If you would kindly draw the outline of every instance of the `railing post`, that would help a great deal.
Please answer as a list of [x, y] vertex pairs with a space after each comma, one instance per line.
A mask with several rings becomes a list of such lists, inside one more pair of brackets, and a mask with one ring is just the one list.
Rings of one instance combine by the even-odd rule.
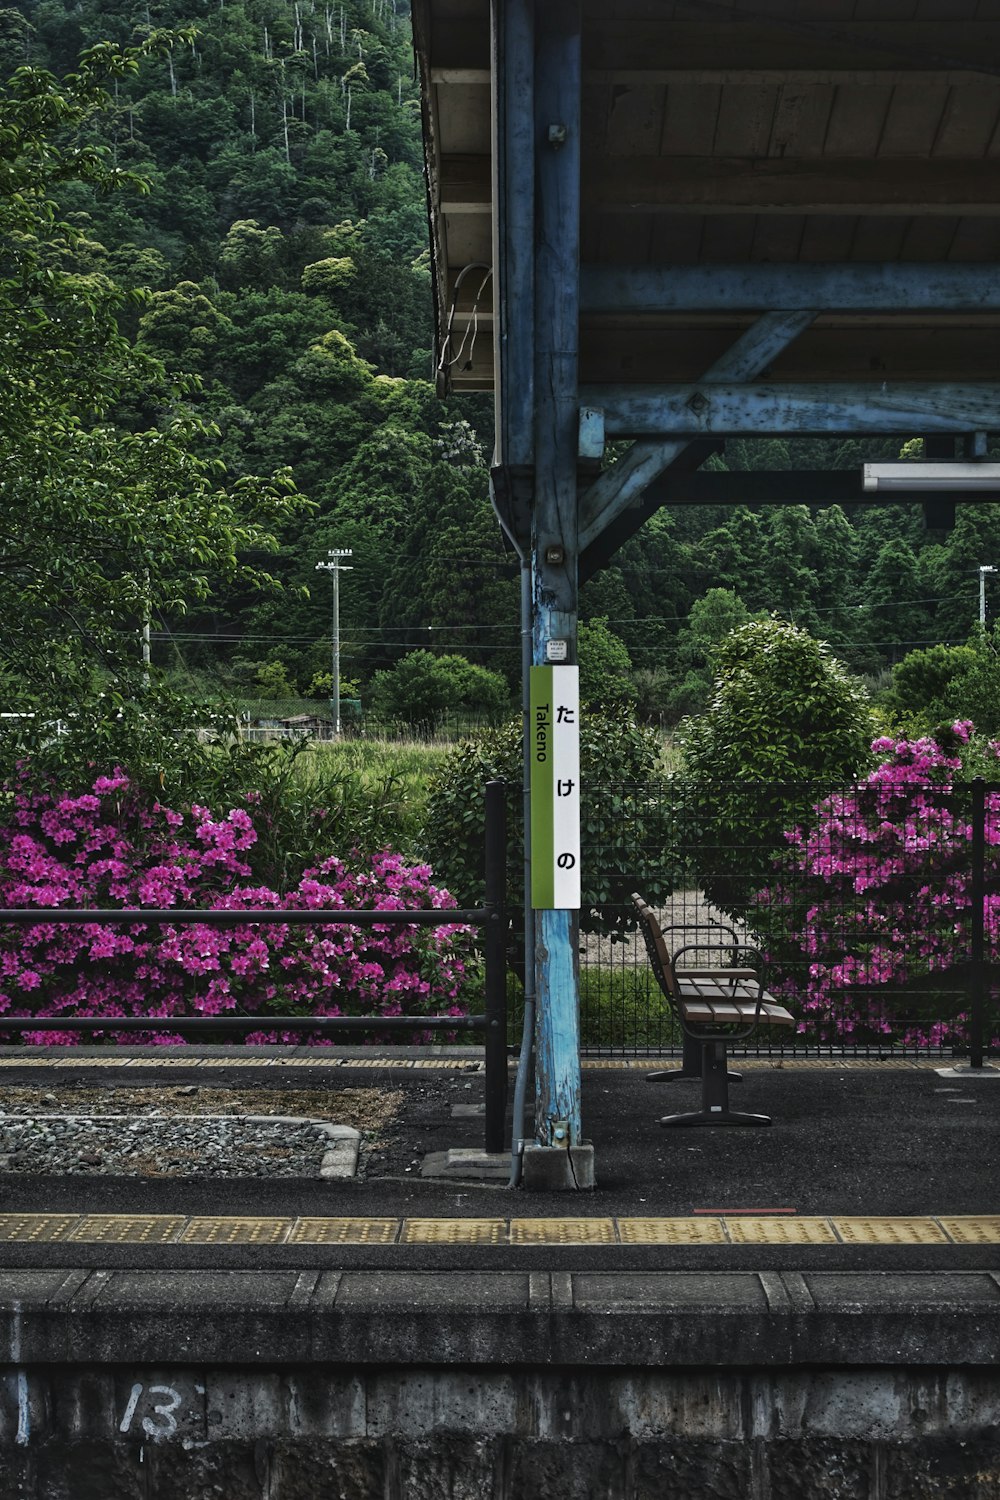
[[485, 1151], [490, 1154], [504, 1152], [507, 1091], [506, 940], [506, 789], [504, 781], [491, 781], [486, 788], [485, 845], [485, 1003], [487, 1024], [485, 1047]]
[[984, 1052], [985, 935], [984, 907], [985, 901], [985, 782], [980, 776], [972, 781], [971, 830], [971, 950], [970, 1067], [977, 1069], [983, 1068]]

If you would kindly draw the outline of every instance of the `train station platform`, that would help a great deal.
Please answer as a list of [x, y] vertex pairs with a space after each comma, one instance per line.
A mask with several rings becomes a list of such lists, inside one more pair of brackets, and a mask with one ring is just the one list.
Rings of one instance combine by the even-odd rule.
[[1000, 1334], [999, 1075], [922, 1062], [746, 1060], [740, 1106], [772, 1114], [769, 1129], [660, 1129], [657, 1117], [695, 1103], [697, 1083], [648, 1084], [660, 1060], [623, 1059], [584, 1066], [583, 1115], [598, 1155], [593, 1192], [547, 1194], [420, 1175], [427, 1158], [480, 1143], [483, 1071], [476, 1052], [246, 1052], [159, 1048], [150, 1052], [0, 1053], [0, 1108], [25, 1110], [34, 1090], [48, 1112], [92, 1094], [98, 1109], [126, 1086], [182, 1094], [187, 1109], [237, 1087], [258, 1112], [292, 1117], [347, 1089], [391, 1094], [395, 1115], [363, 1147], [354, 1179], [0, 1174], [0, 1491], [37, 1500], [227, 1496], [225, 1500], [404, 1500], [493, 1496], [500, 1500], [650, 1500], [668, 1493], [710, 1500], [870, 1500], [952, 1494], [990, 1500], [1000, 1494]]

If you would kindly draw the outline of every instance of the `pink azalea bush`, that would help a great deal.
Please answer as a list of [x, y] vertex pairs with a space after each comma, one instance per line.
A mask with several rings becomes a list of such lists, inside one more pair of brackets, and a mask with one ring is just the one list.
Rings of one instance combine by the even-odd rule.
[[[771, 973], [771, 988], [791, 1002], [802, 1018], [799, 1029], [823, 1041], [863, 1042], [893, 1037], [910, 1045], [942, 1046], [963, 1040], [964, 1014], [941, 1019], [942, 1010], [956, 1011], [955, 991], [964, 988], [960, 971], [971, 953], [971, 802], [967, 763], [972, 724], [960, 720], [933, 738], [876, 740], [872, 748], [882, 761], [856, 788], [829, 796], [814, 805], [814, 822], [786, 833], [787, 852], [775, 859], [775, 876], [753, 899], [746, 919], [762, 940]], [[986, 793], [986, 883], [1000, 874], [1000, 795]], [[1000, 929], [1000, 892], [985, 897], [985, 944], [987, 956], [996, 951]], [[1000, 760], [1000, 744], [986, 746], [987, 768]]]
[[[300, 1033], [280, 1032], [281, 1015], [463, 1015], [473, 963], [473, 931], [446, 918], [454, 898], [432, 883], [430, 867], [408, 863], [390, 849], [345, 861], [333, 854], [305, 872], [284, 895], [254, 879], [251, 858], [258, 836], [255, 795], [220, 816], [197, 804], [181, 813], [139, 792], [119, 769], [97, 778], [83, 796], [20, 789], [10, 799], [8, 821], [0, 830], [0, 905], [7, 907], [172, 907], [308, 909], [312, 910], [442, 908], [442, 925], [308, 926], [244, 924], [228, 928], [135, 924], [130, 926], [68, 925], [44, 920], [29, 928], [0, 927], [0, 1014], [107, 1017], [109, 1039], [177, 1042], [176, 1033], [115, 1033], [115, 1017], [265, 1013], [277, 1023], [248, 1036], [251, 1041], [302, 1039]], [[79, 1032], [25, 1032], [28, 1042], [71, 1044], [81, 1041]]]

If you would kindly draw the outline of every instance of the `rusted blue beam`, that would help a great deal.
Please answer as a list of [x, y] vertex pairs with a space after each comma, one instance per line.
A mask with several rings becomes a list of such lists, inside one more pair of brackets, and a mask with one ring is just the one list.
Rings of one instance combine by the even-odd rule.
[[968, 383], [882, 382], [715, 384], [705, 381], [694, 385], [585, 387], [580, 400], [604, 410], [607, 432], [617, 437], [663, 435], [692, 438], [709, 435], [849, 434], [854, 435], [966, 432], [996, 429], [1000, 412], [1000, 384], [989, 382]]
[[[644, 491], [680, 457], [687, 445], [686, 440], [638, 442], [612, 466], [600, 475], [581, 498], [579, 516], [579, 544], [582, 555], [612, 523], [637, 501]], [[713, 383], [751, 380], [762, 372], [814, 319], [815, 313], [808, 311], [767, 313], [747, 330], [706, 373], [703, 380]]]
[[1000, 310], [1000, 277], [994, 264], [882, 263], [846, 263], [782, 264], [778, 263], [641, 266], [584, 266], [581, 279], [581, 300], [583, 312], [647, 314], [697, 311], [808, 310], [851, 312], [934, 311], [946, 312]]
[[496, 463], [507, 471], [526, 471], [534, 461], [534, 222], [535, 202], [534, 59], [535, 0], [493, 0], [491, 11], [491, 40], [493, 55], [493, 156], [495, 164], [495, 210], [493, 218], [493, 299], [495, 318]]

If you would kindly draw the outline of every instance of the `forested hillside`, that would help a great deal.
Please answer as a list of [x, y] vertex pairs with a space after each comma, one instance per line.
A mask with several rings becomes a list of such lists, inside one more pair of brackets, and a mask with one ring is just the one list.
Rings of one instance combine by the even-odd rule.
[[[405, 0], [134, 0], [41, 0], [0, 12], [0, 63], [6, 78], [25, 65], [65, 75], [85, 48], [103, 40], [132, 45], [158, 27], [182, 31], [171, 47], [111, 83], [111, 103], [69, 136], [104, 148], [108, 167], [137, 175], [147, 186], [108, 193], [84, 179], [54, 185], [60, 215], [78, 234], [71, 251], [78, 271], [142, 296], [118, 307], [119, 327], [140, 355], [162, 362], [176, 390], [151, 416], [165, 428], [182, 407], [204, 460], [221, 461], [231, 482], [288, 468], [310, 504], [275, 513], [281, 552], [266, 565], [286, 586], [278, 595], [212, 572], [193, 610], [158, 602], [152, 619], [153, 663], [183, 679], [259, 697], [329, 694], [330, 584], [316, 568], [331, 546], [354, 550], [341, 592], [344, 677], [365, 696], [375, 673], [417, 646], [439, 655], [459, 654], [517, 680], [517, 580], [488, 503], [491, 404], [483, 397], [443, 403], [434, 395], [430, 288], [417, 97]], [[583, 618], [602, 621], [627, 649], [641, 708], [673, 717], [699, 704], [706, 681], [706, 650], [727, 625], [770, 609], [834, 643], [854, 669], [875, 673], [916, 646], [965, 641], [978, 616], [978, 566], [1000, 560], [999, 508], [961, 504], [952, 532], [925, 531], [919, 510], [885, 507], [813, 509], [805, 493], [797, 506], [661, 512], [583, 592]], [[771, 442], [732, 445], [722, 462], [732, 468], [848, 467], [900, 447]], [[112, 414], [124, 433], [150, 420], [150, 401], [132, 406], [125, 391]], [[134, 655], [138, 617], [120, 626]], [[591, 631], [592, 648], [609, 644], [600, 624]]]

